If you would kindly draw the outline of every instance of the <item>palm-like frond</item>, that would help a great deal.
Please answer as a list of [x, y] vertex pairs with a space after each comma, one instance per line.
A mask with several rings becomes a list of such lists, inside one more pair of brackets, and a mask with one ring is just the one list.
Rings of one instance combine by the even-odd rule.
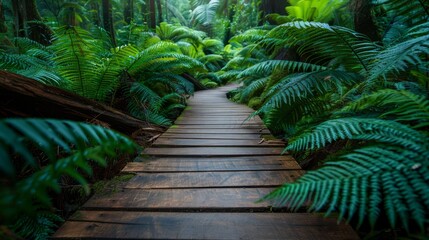
[[375, 111], [375, 108], [382, 109], [380, 117], [394, 117], [396, 121], [410, 124], [411, 127], [415, 129], [423, 129], [429, 126], [429, 100], [424, 96], [420, 95], [416, 95], [408, 91], [403, 90], [401, 91], [390, 89], [384, 89], [362, 97], [358, 100], [351, 103], [340, 112], [351, 112], [358, 113], [366, 110]]
[[206, 4], [203, 4], [198, 6], [192, 11], [191, 15], [192, 21], [205, 26], [213, 24], [216, 14], [216, 12], [220, 4], [220, 0], [210, 0], [210, 2]]
[[403, 72], [420, 65], [424, 63], [427, 65], [428, 63], [427, 59], [422, 58], [425, 54], [429, 54], [429, 23], [425, 23], [410, 29], [406, 35], [406, 40], [389, 47], [380, 52], [372, 57], [373, 61], [369, 69], [370, 69], [368, 79], [369, 84], [373, 83], [374, 80], [381, 78], [385, 79], [388, 74]]
[[400, 22], [406, 23], [411, 26], [423, 23], [429, 21], [429, 11], [427, 7], [429, 4], [429, 0], [410, 0], [412, 1], [404, 0], [376, 0], [373, 4], [383, 7], [387, 13], [388, 17], [392, 19], [398, 18]]
[[[357, 71], [359, 70], [368, 71], [370, 62], [380, 47], [373, 43], [366, 37], [354, 31], [344, 27], [332, 26], [324, 23], [296, 21], [280, 25], [269, 32], [266, 39], [261, 42], [268, 45], [283, 46], [299, 46], [298, 51], [302, 56], [306, 56], [306, 62], [310, 62], [325, 66], [334, 64], [345, 66], [348, 70]], [[335, 58], [335, 62], [331, 61]]]
[[[118, 155], [116, 151], [131, 152], [136, 149], [136, 145], [125, 136], [102, 127], [69, 121], [42, 119], [2, 119], [0, 123], [0, 155], [2, 176], [8, 176], [11, 185], [0, 187], [1, 196], [8, 196], [0, 198], [0, 205], [3, 209], [0, 214], [1, 218], [12, 223], [22, 213], [29, 213], [39, 206], [50, 206], [48, 190], [60, 191], [58, 180], [63, 175], [68, 175], [84, 185], [86, 190], [90, 191], [81, 171], [91, 174], [91, 168], [87, 161], [92, 160], [103, 166], [107, 164], [105, 158]], [[26, 167], [31, 166], [37, 170], [33, 175], [18, 181], [14, 178], [16, 170], [11, 159], [22, 159]], [[49, 159], [51, 163], [39, 170], [32, 152], [36, 147]], [[57, 159], [59, 153], [63, 158]]]
[[59, 33], [52, 47], [57, 55], [55, 59], [58, 71], [63, 78], [67, 80], [68, 84], [67, 88], [72, 91], [89, 98], [95, 98], [97, 86], [94, 80], [97, 79], [98, 75], [97, 69], [99, 69], [101, 63], [96, 53], [99, 52], [100, 48], [90, 34], [82, 29], [74, 28], [63, 28]]
[[275, 85], [266, 92], [266, 100], [261, 110], [263, 111], [269, 108], [277, 108], [283, 105], [283, 104], [292, 105], [295, 101], [305, 99], [314, 96], [320, 96], [329, 92], [334, 92], [341, 93], [345, 86], [351, 86], [355, 84], [360, 80], [360, 76], [349, 72], [329, 70], [323, 71], [292, 74], [282, 79], [279, 83]]
[[318, 149], [327, 145], [327, 144], [335, 141], [348, 139], [355, 140], [375, 141], [397, 146], [422, 154], [427, 154], [429, 150], [429, 139], [426, 135], [407, 126], [394, 121], [377, 119], [375, 118], [343, 118], [339, 119], [333, 119], [320, 124], [311, 131], [300, 136], [288, 145], [287, 150], [295, 151], [312, 150]]
[[416, 223], [423, 232], [429, 208], [429, 187], [428, 183], [429, 177], [429, 166], [425, 155], [404, 148], [379, 145], [359, 149], [345, 155], [336, 161], [330, 161], [318, 170], [309, 172], [294, 183], [286, 184], [270, 194], [267, 198], [279, 198], [281, 203], [287, 205], [293, 209], [297, 209], [305, 204], [308, 200], [312, 200], [308, 211], [317, 211], [326, 210], [328, 215], [335, 211], [339, 211], [339, 220], [345, 219], [350, 220], [356, 217], [358, 221], [356, 225], [360, 226], [366, 219], [372, 226], [384, 220], [379, 220], [381, 212], [385, 212], [392, 228], [401, 225], [408, 231], [410, 224]]
[[241, 73], [238, 77], [241, 78], [251, 76], [266, 76], [270, 75], [275, 71], [286, 71], [290, 73], [298, 72], [319, 71], [326, 70], [327, 68], [323, 66], [301, 62], [282, 60], [268, 60], [256, 64], [248, 68]]

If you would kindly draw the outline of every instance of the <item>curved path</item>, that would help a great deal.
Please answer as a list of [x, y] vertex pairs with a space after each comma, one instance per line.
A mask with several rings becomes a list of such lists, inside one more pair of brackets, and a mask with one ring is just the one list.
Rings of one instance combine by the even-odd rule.
[[254, 203], [282, 183], [294, 180], [304, 172], [290, 155], [280, 155], [284, 147], [282, 142], [272, 137], [258, 117], [242, 124], [252, 111], [245, 106], [233, 103], [226, 99], [225, 94], [235, 86], [227, 86], [212, 90], [198, 92], [189, 102], [189, 106], [177, 120], [176, 124], [159, 137], [151, 148], [146, 149], [143, 155], [125, 167], [122, 172], [136, 174], [121, 191], [109, 196], [97, 196], [92, 198], [57, 231], [53, 239], [291, 239], [359, 239], [348, 225], [336, 225], [336, 219], [324, 219], [319, 215], [303, 213], [289, 213], [283, 209], [272, 207], [269, 202]]

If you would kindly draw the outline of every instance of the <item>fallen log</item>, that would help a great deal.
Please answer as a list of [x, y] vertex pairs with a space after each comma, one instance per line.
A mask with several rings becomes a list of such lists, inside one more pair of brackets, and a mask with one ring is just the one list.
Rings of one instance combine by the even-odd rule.
[[115, 109], [95, 101], [80, 96], [56, 87], [46, 85], [20, 75], [3, 71], [0, 71], [0, 117], [4, 118], [9, 117], [27, 117], [48, 118], [63, 119], [87, 122], [99, 124], [123, 133], [123, 134], [130, 135], [137, 132], [144, 135], [149, 139], [163, 132], [162, 128], [137, 119]]

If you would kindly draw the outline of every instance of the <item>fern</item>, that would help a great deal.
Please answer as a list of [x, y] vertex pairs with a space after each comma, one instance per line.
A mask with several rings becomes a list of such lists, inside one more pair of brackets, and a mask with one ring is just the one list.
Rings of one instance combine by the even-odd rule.
[[[116, 157], [119, 152], [133, 152], [138, 148], [131, 140], [120, 134], [104, 128], [87, 124], [68, 121], [44, 119], [1, 119], [0, 128], [1, 181], [8, 183], [0, 187], [0, 207], [3, 209], [0, 214], [3, 224], [15, 224], [13, 228], [25, 237], [44, 237], [59, 219], [54, 215], [40, 210], [51, 209], [50, 193], [54, 191], [59, 192], [61, 188], [58, 179], [66, 174], [82, 184], [87, 194], [90, 192], [84, 174], [92, 174], [92, 169], [89, 163], [94, 162], [103, 166], [107, 165], [106, 157]], [[43, 154], [38, 154], [38, 160], [45, 158], [48, 160], [41, 169], [33, 154], [37, 149]], [[25, 175], [20, 174], [19, 179], [16, 174], [20, 171], [25, 171]], [[28, 171], [31, 166], [32, 171]]]
[[311, 64], [300, 62], [291, 61], [283, 60], [267, 60], [252, 66], [243, 71], [238, 77], [241, 78], [248, 76], [260, 75], [265, 76], [269, 75], [273, 73], [273, 71], [287, 71], [292, 73], [302, 71], [317, 71], [326, 70], [326, 68], [322, 66]]
[[429, 126], [429, 100], [424, 96], [420, 96], [404, 90], [401, 91], [388, 89], [378, 91], [366, 96], [364, 96], [357, 101], [351, 103], [339, 112], [360, 112], [367, 110], [375, 111], [374, 108], [381, 109], [383, 110], [379, 117], [394, 117], [397, 122], [409, 123], [411, 128], [418, 129], [423, 129]]
[[20, 236], [26, 239], [30, 239], [41, 240], [48, 239], [49, 236], [54, 233], [53, 228], [57, 227], [57, 223], [60, 223], [64, 220], [57, 215], [50, 212], [42, 211], [38, 210], [35, 216], [21, 216], [12, 227], [12, 230]]
[[[98, 88], [94, 79], [97, 79], [98, 72], [97, 71], [101, 63], [96, 53], [100, 51], [100, 47], [90, 35], [88, 32], [78, 28], [64, 28], [59, 32], [57, 37], [54, 42], [53, 48], [57, 56], [56, 56], [55, 60], [58, 66], [58, 70], [62, 77], [68, 81], [68, 89], [85, 97], [94, 98], [97, 93]], [[109, 87], [107, 84], [105, 87]]]
[[277, 198], [281, 199], [279, 204], [286, 204], [292, 209], [297, 209], [311, 199], [308, 211], [317, 211], [326, 210], [326, 215], [330, 215], [334, 210], [339, 212], [339, 220], [345, 219], [349, 221], [354, 218], [358, 218], [357, 227], [361, 226], [366, 219], [373, 228], [378, 223], [384, 221], [379, 219], [382, 212], [386, 212], [390, 225], [394, 228], [399, 225], [408, 230], [410, 223], [416, 223], [420, 231], [424, 231], [429, 207], [428, 164], [425, 155], [412, 151], [397, 147], [383, 145], [362, 148], [343, 156], [339, 160], [327, 162], [323, 167], [318, 170], [309, 172], [294, 183], [284, 185], [266, 197], [266, 199]]
[[355, 71], [359, 69], [365, 72], [368, 71], [371, 58], [378, 52], [379, 47], [364, 36], [357, 33], [347, 28], [329, 25], [324, 23], [313, 22], [295, 21], [278, 26], [269, 32], [267, 38], [261, 43], [269, 45], [294, 46], [298, 46], [298, 53], [306, 57], [306, 62], [312, 62], [321, 65], [329, 65], [332, 59], [336, 59], [336, 64], [345, 66], [347, 69]]
[[408, 39], [387, 48], [373, 57], [373, 64], [371, 64], [368, 79], [369, 84], [371, 84], [376, 80], [380, 78], [385, 79], [388, 74], [403, 72], [408, 70], [412, 66], [417, 66], [428, 60], [423, 60], [421, 56], [425, 54], [429, 54], [429, 23], [425, 23], [410, 29], [407, 34]]
[[290, 143], [287, 149], [293, 151], [314, 150], [325, 146], [329, 143], [343, 139], [374, 141], [382, 142], [387, 144], [396, 145], [415, 151], [422, 154], [429, 152], [428, 138], [427, 136], [409, 127], [394, 121], [366, 118], [342, 118], [327, 121], [319, 125], [309, 133], [305, 133]]
[[341, 94], [343, 86], [351, 86], [358, 82], [360, 77], [358, 75], [347, 72], [328, 70], [326, 71], [293, 74], [288, 76], [283, 79], [277, 84], [275, 85], [266, 92], [266, 100], [261, 111], [265, 111], [268, 108], [277, 108], [284, 104], [292, 105], [295, 101], [308, 98], [312, 96], [319, 96], [331, 91], [335, 91]]

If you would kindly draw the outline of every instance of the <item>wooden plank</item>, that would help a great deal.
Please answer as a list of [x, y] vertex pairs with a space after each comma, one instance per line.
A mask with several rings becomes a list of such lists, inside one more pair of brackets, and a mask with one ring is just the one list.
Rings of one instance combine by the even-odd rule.
[[177, 127], [179, 128], [171, 128], [166, 131], [166, 133], [186, 133], [207, 134], [212, 134], [214, 133], [227, 134], [270, 134], [269, 130], [258, 131], [254, 129], [240, 129], [238, 128], [232, 129], [192, 129]]
[[343, 224], [337, 225], [335, 218], [325, 218], [321, 215], [302, 213], [191, 213], [157, 212], [87, 211], [79, 211], [54, 234], [53, 239], [72, 239], [79, 238], [86, 239], [94, 237], [105, 239], [259, 239], [320, 240], [354, 240], [359, 238], [350, 226]]
[[148, 155], [157, 156], [190, 156], [188, 157], [197, 156], [258, 156], [275, 155], [279, 155], [283, 152], [284, 148], [280, 147], [248, 147], [244, 148], [240, 147], [178, 147], [174, 148], [150, 148], [145, 150], [144, 154]]
[[124, 210], [133, 211], [181, 211], [202, 210], [207, 209], [207, 211], [248, 211], [267, 210], [274, 203], [267, 202], [255, 203], [276, 188], [198, 188], [196, 189], [128, 189], [106, 196], [101, 196], [93, 197], [83, 205], [84, 210], [104, 210], [108, 209], [112, 211]]
[[290, 157], [260, 158], [253, 157], [221, 158], [162, 158], [143, 160], [143, 162], [131, 162], [126, 165], [122, 171], [124, 173], [149, 172], [147, 173], [166, 172], [209, 172], [224, 171], [222, 172], [231, 171], [246, 171], [253, 170], [251, 171], [274, 170], [297, 170], [301, 169], [297, 162], [292, 159], [294, 158]]
[[262, 139], [263, 135], [261, 134], [245, 134], [247, 135], [241, 134], [175, 134], [165, 133], [161, 135], [161, 137], [166, 138], [170, 138], [191, 139]]
[[258, 139], [249, 140], [241, 139], [184, 139], [162, 138], [158, 138], [153, 145], [155, 147], [171, 147], [175, 146], [182, 147], [190, 147], [194, 146], [201, 147], [205, 146], [230, 147], [267, 147], [271, 146], [280, 147], [284, 147], [284, 142], [279, 140], [275, 141], [266, 141], [262, 142]]
[[199, 172], [177, 173], [139, 173], [126, 184], [125, 188], [157, 189], [170, 188], [200, 188], [235, 187], [270, 187], [279, 186], [286, 182], [292, 182], [303, 173], [303, 171], [297, 170], [284, 170], [282, 171], [248, 171], [226, 172]]
[[197, 129], [256, 129], [256, 131], [263, 129], [267, 129], [263, 126], [253, 125], [227, 125], [211, 124], [207, 124], [201, 125], [197, 124], [191, 125], [184, 125], [178, 124], [170, 127], [171, 128], [178, 128]]
[[188, 119], [184, 119], [175, 121], [175, 124], [198, 124], [202, 125], [207, 124], [214, 125], [212, 124], [225, 125], [255, 125], [263, 127], [263, 125], [262, 123], [254, 122], [244, 122], [241, 120], [233, 119], [235, 120], [195, 120], [191, 118], [186, 118]]

